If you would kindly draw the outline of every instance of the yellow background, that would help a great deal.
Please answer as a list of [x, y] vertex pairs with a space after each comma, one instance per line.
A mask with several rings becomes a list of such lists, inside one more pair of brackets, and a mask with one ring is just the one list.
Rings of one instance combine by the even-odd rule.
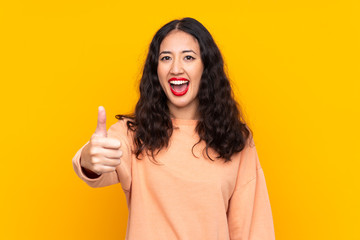
[[116, 122], [115, 115], [132, 111], [138, 97], [137, 86], [147, 48], [155, 31], [168, 21], [187, 16], [195, 17], [209, 29], [223, 53], [236, 95], [255, 134], [255, 141], [266, 178], [272, 207], [277, 240], [316, 239], [360, 239], [359, 176], [360, 158], [359, 149], [360, 57], [359, 2], [350, 0], [292, 1], [285, 0], [195, 1], [25, 1], [0, 1], [0, 18], [1, 138], [1, 170], [0, 239], [124, 239], [128, 212], [120, 185], [97, 189], [90, 188], [75, 175], [71, 162], [73, 155], [90, 137], [96, 127], [97, 107], [102, 104], [107, 111], [108, 127]]

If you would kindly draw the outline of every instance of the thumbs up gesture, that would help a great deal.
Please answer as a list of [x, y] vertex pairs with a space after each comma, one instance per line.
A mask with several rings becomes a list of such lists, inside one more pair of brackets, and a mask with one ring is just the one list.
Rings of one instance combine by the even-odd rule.
[[101, 105], [98, 110], [98, 116], [97, 127], [89, 142], [83, 149], [81, 156], [81, 165], [86, 175], [93, 178], [98, 176], [103, 173], [115, 171], [115, 167], [121, 163], [121, 159], [122, 153], [120, 149], [121, 143], [117, 139], [107, 138], [106, 121], [106, 115], [105, 110]]

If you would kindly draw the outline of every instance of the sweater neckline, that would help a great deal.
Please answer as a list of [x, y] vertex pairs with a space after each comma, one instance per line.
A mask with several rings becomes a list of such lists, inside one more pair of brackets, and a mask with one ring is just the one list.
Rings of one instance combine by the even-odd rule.
[[187, 119], [181, 119], [175, 118], [171, 118], [171, 119], [173, 123], [173, 124], [180, 125], [195, 125], [197, 124], [199, 120]]

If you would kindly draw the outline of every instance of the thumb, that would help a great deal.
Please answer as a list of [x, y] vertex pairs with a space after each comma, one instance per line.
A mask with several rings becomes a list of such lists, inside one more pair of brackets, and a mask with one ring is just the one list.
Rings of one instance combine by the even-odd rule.
[[106, 113], [104, 107], [100, 106], [99, 106], [98, 110], [98, 114], [97, 127], [95, 131], [95, 134], [102, 137], [107, 137], [106, 122]]

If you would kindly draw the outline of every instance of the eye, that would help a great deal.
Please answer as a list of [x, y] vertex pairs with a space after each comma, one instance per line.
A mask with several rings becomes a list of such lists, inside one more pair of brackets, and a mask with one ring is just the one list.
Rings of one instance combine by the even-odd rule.
[[187, 56], [185, 56], [185, 60], [191, 60], [195, 59], [195, 58], [189, 55]]
[[161, 61], [165, 61], [170, 60], [170, 56], [165, 56], [160, 59]]

